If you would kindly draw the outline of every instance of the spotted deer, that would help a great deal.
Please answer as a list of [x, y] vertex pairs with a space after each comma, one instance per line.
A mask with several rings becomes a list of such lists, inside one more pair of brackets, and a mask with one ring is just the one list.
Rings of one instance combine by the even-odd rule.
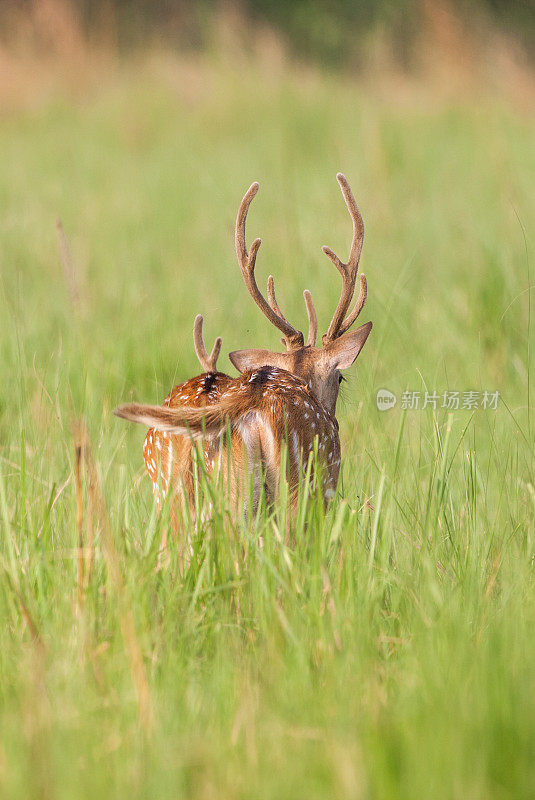
[[[193, 441], [189, 434], [183, 435], [152, 427], [148, 430], [143, 447], [143, 454], [146, 467], [152, 482], [154, 496], [159, 511], [162, 503], [172, 484], [176, 496], [187, 500], [192, 504], [194, 500], [194, 466]], [[229, 387], [233, 379], [217, 370], [217, 362], [223, 341], [218, 336], [209, 356], [203, 340], [203, 317], [199, 314], [194, 321], [193, 336], [195, 351], [204, 373], [175, 386], [164, 400], [163, 407], [172, 408], [185, 405], [195, 408], [200, 408], [213, 404], [219, 400], [223, 391]], [[207, 469], [210, 473], [216, 454], [216, 445], [214, 441], [207, 438], [204, 443], [203, 453]]]
[[310, 326], [306, 342], [302, 332], [293, 327], [284, 316], [276, 300], [273, 277], [268, 277], [267, 301], [258, 288], [255, 277], [256, 258], [261, 242], [257, 237], [247, 249], [245, 233], [245, 224], [249, 207], [259, 188], [258, 183], [253, 183], [240, 204], [235, 227], [236, 252], [243, 278], [250, 295], [270, 322], [282, 333], [286, 353], [252, 349], [231, 352], [228, 357], [241, 374], [236, 379], [228, 379], [221, 385], [218, 398], [209, 404], [193, 404], [187, 396], [177, 397], [181, 404], [166, 407], [131, 404], [121, 406], [113, 413], [123, 418], [150, 426], [164, 434], [176, 434], [208, 443], [210, 468], [221, 469], [234, 497], [239, 497], [248, 476], [253, 478], [253, 513], [257, 507], [262, 487], [269, 503], [274, 501], [279, 490], [282, 448], [287, 448], [287, 476], [292, 506], [296, 506], [300, 478], [305, 472], [310, 457], [316, 446], [323, 477], [323, 495], [326, 505], [334, 495], [340, 470], [340, 444], [336, 408], [342, 371], [353, 364], [365, 343], [372, 328], [371, 321], [350, 332], [365, 303], [367, 294], [366, 277], [361, 273], [359, 294], [352, 311], [348, 313], [354, 293], [364, 234], [363, 221], [345, 176], [339, 173], [337, 179], [352, 220], [353, 234], [349, 257], [346, 264], [328, 247], [322, 248], [342, 277], [341, 296], [320, 347], [316, 347], [318, 326], [315, 308], [309, 290], [303, 292]]

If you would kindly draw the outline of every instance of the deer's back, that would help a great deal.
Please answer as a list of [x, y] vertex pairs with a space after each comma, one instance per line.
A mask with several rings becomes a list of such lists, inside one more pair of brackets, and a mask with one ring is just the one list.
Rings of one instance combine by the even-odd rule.
[[[144, 460], [153, 485], [153, 491], [159, 505], [160, 499], [160, 485], [164, 498], [171, 484], [182, 485], [188, 496], [192, 496], [193, 488], [193, 474], [192, 443], [190, 437], [163, 432], [150, 428], [147, 433], [143, 448]], [[211, 405], [219, 401], [223, 393], [234, 380], [223, 373], [212, 372], [202, 374], [173, 387], [163, 402], [163, 406], [174, 407], [182, 406], [201, 407]], [[204, 455], [207, 469], [211, 471], [219, 449], [218, 444], [210, 439], [204, 439]]]
[[299, 476], [306, 471], [309, 457], [317, 446], [318, 460], [324, 469], [323, 480], [325, 498], [329, 499], [334, 493], [340, 466], [340, 446], [337, 421], [316, 398], [301, 378], [280, 368], [268, 366], [245, 371], [229, 389], [221, 394], [223, 398], [229, 393], [234, 394], [239, 405], [248, 409], [241, 416], [236, 426], [233, 439], [239, 447], [245, 445], [251, 458], [251, 447], [256, 447], [263, 465], [268, 496], [277, 490], [282, 446], [286, 444], [287, 450], [290, 491], [295, 494], [298, 488]]

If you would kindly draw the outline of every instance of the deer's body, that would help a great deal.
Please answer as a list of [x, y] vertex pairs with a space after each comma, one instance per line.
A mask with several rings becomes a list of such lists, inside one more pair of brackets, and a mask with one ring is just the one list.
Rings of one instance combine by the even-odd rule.
[[[158, 430], [151, 428], [145, 441], [144, 455], [155, 495], [159, 500], [160, 484], [164, 497], [172, 483], [177, 491], [181, 488], [189, 499], [193, 499], [193, 465], [192, 448], [196, 439], [201, 441], [207, 474], [223, 471], [223, 482], [230, 487], [233, 500], [238, 500], [247, 489], [242, 480], [246, 475], [253, 474], [253, 509], [255, 513], [262, 488], [268, 504], [274, 502], [279, 490], [281, 454], [284, 445], [287, 449], [287, 476], [292, 506], [296, 503], [299, 480], [305, 473], [317, 438], [317, 460], [322, 470], [324, 499], [327, 504], [334, 494], [340, 467], [340, 446], [337, 421], [313, 394], [305, 381], [284, 369], [267, 365], [245, 370], [236, 380], [222, 374], [215, 393], [205, 401], [204, 385], [211, 376], [200, 376], [175, 388], [158, 414]], [[231, 460], [227, 452], [227, 425], [230, 429]], [[138, 419], [142, 414], [143, 407], [135, 406]], [[196, 399], [185, 406], [181, 404], [192, 396]]]
[[[191, 474], [192, 441], [201, 439], [207, 470], [224, 469], [223, 477], [236, 498], [245, 487], [245, 479], [252, 475], [254, 487], [253, 506], [257, 505], [262, 484], [268, 500], [274, 500], [281, 480], [288, 479], [290, 498], [296, 499], [300, 480], [317, 437], [318, 458], [322, 469], [324, 500], [328, 501], [334, 494], [340, 467], [340, 446], [336, 416], [336, 406], [342, 370], [352, 365], [366, 341], [372, 327], [371, 321], [350, 332], [366, 301], [367, 289], [365, 276], [360, 274], [360, 290], [353, 309], [348, 311], [354, 294], [364, 234], [363, 221], [346, 179], [340, 172], [337, 178], [354, 226], [348, 263], [344, 263], [329, 247], [322, 248], [342, 277], [342, 288], [339, 301], [320, 347], [316, 347], [318, 327], [316, 314], [310, 291], [303, 291], [310, 326], [306, 342], [302, 332], [292, 326], [281, 311], [275, 296], [273, 277], [268, 278], [267, 301], [256, 284], [255, 265], [261, 240], [256, 238], [248, 249], [245, 234], [245, 222], [251, 202], [258, 190], [258, 183], [252, 184], [239, 207], [235, 231], [236, 252], [244, 281], [250, 295], [270, 322], [282, 332], [286, 353], [263, 350], [244, 350], [230, 353], [229, 358], [242, 375], [235, 379], [220, 375], [216, 387], [206, 392], [206, 376], [201, 376], [176, 387], [165, 406], [124, 405], [114, 411], [117, 415], [156, 429], [149, 433], [145, 456], [154, 486], [160, 481], [165, 492], [173, 481], [187, 483]], [[198, 346], [200, 336], [196, 335], [196, 347], [201, 363], [215, 371], [215, 365]], [[285, 444], [288, 452], [288, 474], [281, 477], [281, 454]], [[230, 454], [226, 449], [228, 427], [231, 433]], [[159, 445], [163, 455], [160, 462], [154, 457]], [[212, 356], [222, 343], [218, 338]]]
[[[170, 433], [150, 427], [148, 431], [143, 446], [143, 455], [145, 464], [152, 482], [154, 496], [159, 509], [171, 486], [174, 486], [175, 494], [183, 497], [192, 503], [194, 499], [194, 479], [193, 446], [192, 438], [188, 434], [184, 435]], [[163, 407], [174, 408], [187, 405], [197, 409], [216, 403], [233, 379], [220, 372], [206, 372], [174, 387], [164, 401]], [[203, 453], [207, 472], [211, 474], [219, 449], [214, 438], [205, 440]]]

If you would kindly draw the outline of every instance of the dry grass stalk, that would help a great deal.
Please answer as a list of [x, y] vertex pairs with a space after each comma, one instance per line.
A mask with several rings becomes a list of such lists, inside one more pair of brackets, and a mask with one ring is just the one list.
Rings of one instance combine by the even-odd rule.
[[79, 310], [80, 304], [80, 295], [78, 278], [64, 229], [61, 220], [58, 218], [56, 222], [58, 237], [58, 243], [60, 259], [71, 302], [75, 310]]
[[82, 470], [83, 446], [83, 442], [80, 437], [80, 429], [76, 424], [73, 428], [73, 436], [75, 444], [75, 481], [77, 516], [78, 546], [77, 563], [77, 575], [78, 603], [80, 608], [83, 608], [84, 602], [84, 549], [83, 514], [83, 491], [81, 475]]
[[87, 542], [85, 551], [86, 557], [86, 564], [84, 588], [88, 587], [92, 572], [94, 549], [94, 526], [93, 522], [94, 514], [94, 499], [95, 489], [90, 476], [88, 480], [87, 493], [88, 497], [87, 502]]
[[92, 509], [102, 533], [103, 550], [110, 579], [118, 600], [120, 626], [128, 658], [137, 701], [140, 723], [146, 733], [150, 732], [153, 718], [150, 691], [140, 645], [136, 634], [132, 610], [127, 601], [119, 557], [110, 523], [97, 469], [93, 457], [85, 421], [81, 419], [76, 422], [79, 438], [84, 444], [81, 450], [89, 489], [88, 493]]
[[95, 489], [93, 475], [87, 473], [87, 541], [84, 546], [83, 494], [82, 477], [83, 466], [86, 460], [86, 450], [89, 445], [87, 429], [83, 420], [75, 420], [72, 424], [72, 433], [75, 449], [75, 483], [77, 503], [78, 556], [78, 594], [80, 606], [84, 605], [83, 600], [85, 590], [89, 584], [92, 570], [94, 547], [94, 527], [93, 523], [94, 511], [94, 501]]
[[11, 588], [19, 603], [22, 616], [31, 636], [33, 644], [34, 644], [39, 652], [44, 653], [45, 649], [42, 638], [35, 622], [25, 602], [17, 581], [7, 568], [5, 568], [4, 573]]
[[19, 601], [21, 612], [32, 637], [32, 640], [39, 650], [44, 651], [44, 645], [37, 627], [29, 611], [19, 590], [16, 586], [13, 586], [14, 591]]

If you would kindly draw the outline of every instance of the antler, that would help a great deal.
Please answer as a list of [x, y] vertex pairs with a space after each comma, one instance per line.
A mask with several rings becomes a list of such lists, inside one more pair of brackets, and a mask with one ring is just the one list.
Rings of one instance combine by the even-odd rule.
[[280, 310], [275, 298], [273, 280], [272, 275], [268, 281], [268, 295], [271, 301], [271, 305], [266, 301], [258, 288], [254, 275], [256, 256], [261, 243], [259, 238], [255, 239], [249, 250], [246, 245], [245, 230], [246, 217], [252, 200], [258, 191], [259, 185], [256, 181], [251, 186], [245, 195], [240, 205], [237, 216], [235, 230], [235, 244], [237, 257], [246, 286], [253, 299], [270, 322], [284, 334], [284, 343], [289, 351], [303, 346], [304, 342], [303, 334], [292, 326], [286, 319]]
[[199, 314], [195, 319], [193, 330], [194, 345], [197, 357], [201, 365], [205, 372], [217, 372], [217, 363], [222, 343], [221, 337], [217, 337], [209, 357], [204, 343], [202, 330], [203, 328], [203, 317]]
[[341, 173], [337, 173], [337, 178], [345, 201], [353, 222], [353, 237], [348, 261], [345, 265], [340, 259], [328, 246], [321, 248], [342, 275], [342, 288], [340, 298], [327, 332], [322, 338], [323, 345], [333, 340], [340, 336], [348, 330], [357, 318], [366, 301], [367, 289], [365, 276], [361, 273], [360, 280], [360, 290], [358, 299], [351, 313], [346, 317], [354, 292], [359, 262], [362, 249], [364, 234], [364, 224], [346, 177]]
[[[306, 345], [315, 347], [317, 335], [317, 318], [315, 309], [311, 294], [309, 290], [304, 290], [303, 294], [305, 301], [309, 324], [309, 328]], [[274, 281], [273, 276], [268, 276], [267, 291], [269, 304], [274, 312], [287, 322], [279, 306], [275, 296]], [[282, 337], [281, 342], [286, 345], [288, 350], [295, 349], [289, 345], [286, 339]]]
[[314, 305], [310, 291], [306, 288], [303, 292], [309, 323], [309, 330], [306, 345], [315, 347], [316, 343], [317, 333], [318, 328], [317, 317]]

